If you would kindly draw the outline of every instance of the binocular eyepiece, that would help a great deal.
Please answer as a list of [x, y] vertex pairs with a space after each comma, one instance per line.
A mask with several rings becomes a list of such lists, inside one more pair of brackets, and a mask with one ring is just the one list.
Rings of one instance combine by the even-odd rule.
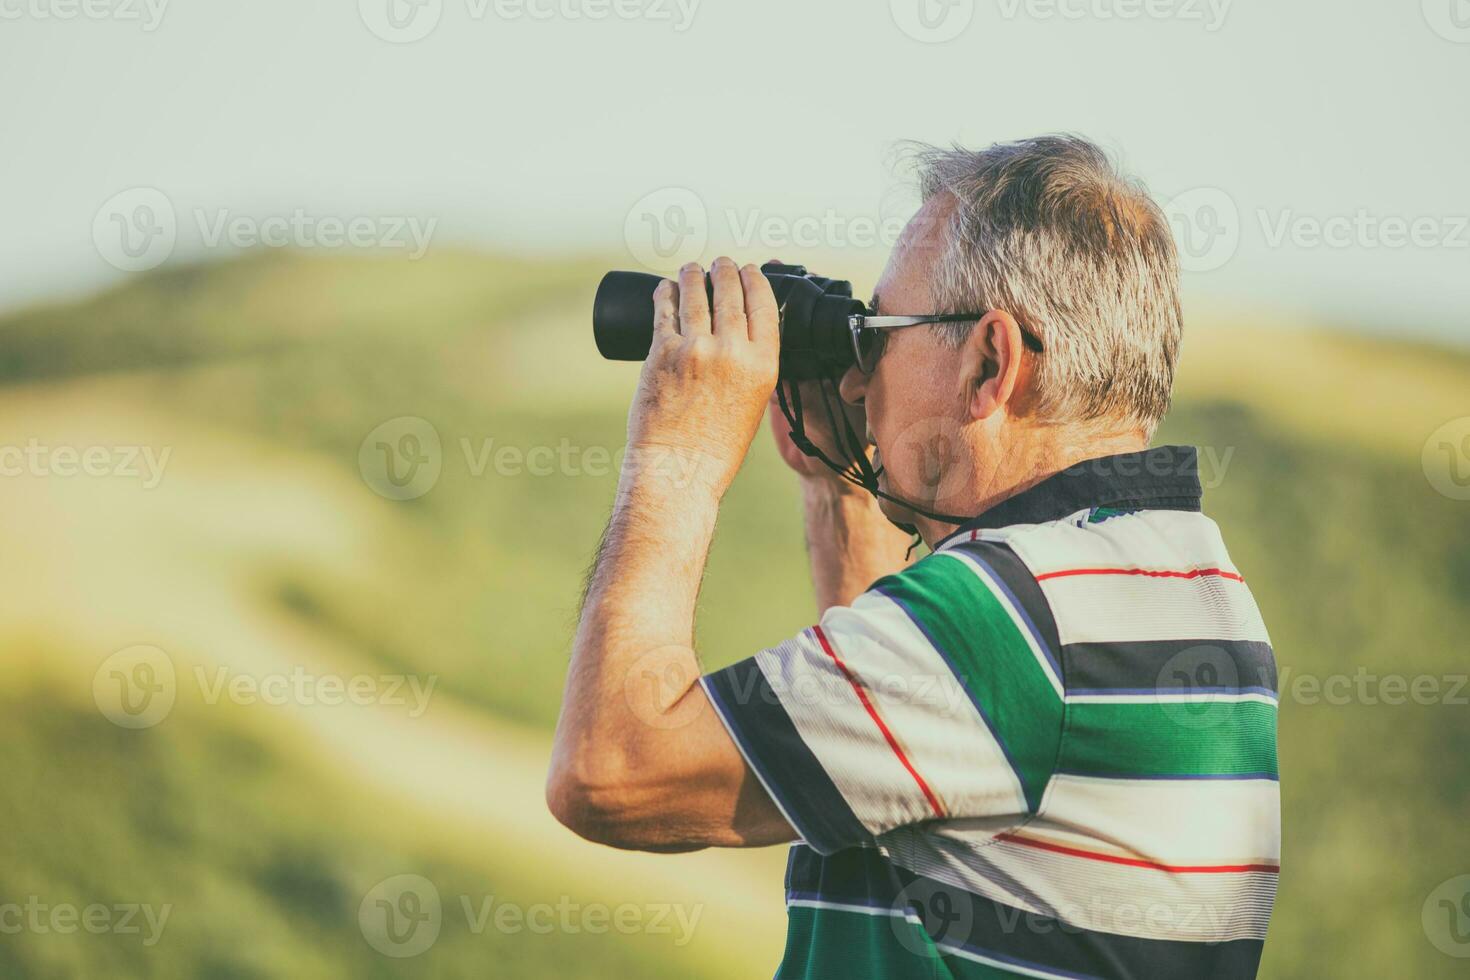
[[[810, 275], [803, 266], [768, 263], [760, 268], [772, 287], [780, 312], [780, 377], [791, 381], [841, 376], [856, 361], [848, 317], [866, 312], [863, 302], [853, 299], [851, 282]], [[594, 300], [593, 323], [596, 345], [603, 357], [611, 360], [640, 361], [647, 357], [653, 337], [653, 293], [662, 277], [640, 272], [612, 271], [603, 276]], [[706, 288], [712, 294], [712, 284], [706, 275]]]

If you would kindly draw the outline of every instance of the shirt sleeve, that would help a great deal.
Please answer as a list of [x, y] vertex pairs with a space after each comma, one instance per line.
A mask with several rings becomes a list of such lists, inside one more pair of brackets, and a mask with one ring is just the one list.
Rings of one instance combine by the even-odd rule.
[[880, 580], [850, 606], [830, 608], [819, 623], [784, 642], [702, 679], [708, 697], [767, 792], [808, 845], [824, 854], [863, 844], [896, 827], [934, 820], [1034, 814], [1055, 764], [1062, 731], [1063, 703], [1055, 624], [1039, 587], [1023, 563], [1002, 542], [969, 542], [928, 556], [901, 573]]

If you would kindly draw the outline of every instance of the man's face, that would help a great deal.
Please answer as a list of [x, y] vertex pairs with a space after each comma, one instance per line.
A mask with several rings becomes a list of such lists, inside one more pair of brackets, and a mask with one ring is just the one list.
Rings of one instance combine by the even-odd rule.
[[[930, 326], [922, 325], [889, 332], [882, 356], [871, 376], [851, 367], [842, 379], [841, 392], [844, 400], [865, 405], [869, 440], [877, 447], [875, 463], [882, 465], [879, 488], [934, 512], [964, 514], [975, 464], [962, 433], [968, 421], [968, 379], [962, 375], [959, 353]], [[930, 288], [951, 204], [947, 198], [932, 198], [906, 226], [875, 289], [875, 312], [888, 315], [933, 313], [939, 310]], [[909, 510], [890, 501], [880, 501], [886, 517], [903, 524], [914, 523]]]

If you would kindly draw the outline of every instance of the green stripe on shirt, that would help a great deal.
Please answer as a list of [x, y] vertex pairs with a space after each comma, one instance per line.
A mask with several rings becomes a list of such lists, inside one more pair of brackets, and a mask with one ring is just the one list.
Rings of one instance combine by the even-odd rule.
[[944, 655], [1002, 744], [1021, 784], [1030, 811], [1035, 812], [1054, 767], [1062, 729], [1063, 705], [1024, 637], [1002, 603], [961, 558], [938, 553], [899, 574], [882, 579], [873, 587], [900, 604]]
[[[789, 906], [787, 955], [777, 975], [777, 980], [835, 980], [839, 978], [862, 978], [866, 980], [1007, 980], [1025, 975], [941, 953], [918, 923], [898, 916], [802, 906]], [[802, 955], [820, 949], [820, 962], [814, 962]]]
[[1203, 703], [1071, 703], [1068, 708], [1068, 739], [1059, 768], [1072, 773], [1103, 776], [1225, 776], [1255, 774], [1276, 775], [1276, 706], [1256, 700], [1218, 701]]

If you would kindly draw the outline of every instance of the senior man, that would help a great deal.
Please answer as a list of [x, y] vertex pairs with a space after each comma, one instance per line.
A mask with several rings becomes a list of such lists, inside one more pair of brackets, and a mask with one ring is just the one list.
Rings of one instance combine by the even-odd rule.
[[[794, 843], [787, 870], [788, 944], [777, 977], [1254, 977], [1276, 889], [1279, 855], [1275, 667], [1264, 622], [1213, 521], [1204, 515], [1193, 448], [1148, 445], [1168, 407], [1181, 330], [1176, 252], [1161, 210], [1088, 141], [1047, 136], [975, 151], [929, 149], [918, 158], [924, 204], [895, 247], [872, 303], [879, 314], [973, 313], [973, 320], [885, 330], [841, 381], [841, 398], [865, 418], [883, 501], [811, 464], [773, 414], [781, 454], [800, 474], [820, 623], [735, 665], [703, 677], [691, 645], [695, 605], [720, 502], [749, 449], [777, 380], [778, 308], [758, 268], [715, 260], [711, 303], [698, 265], [656, 290], [654, 339], [628, 419], [629, 457], [584, 599], [547, 788], [551, 811], [578, 835], [618, 847], [657, 851]], [[908, 563], [908, 536], [893, 525], [916, 528], [931, 553]], [[674, 456], [681, 466], [637, 465]], [[974, 516], [956, 526], [939, 514]]]

